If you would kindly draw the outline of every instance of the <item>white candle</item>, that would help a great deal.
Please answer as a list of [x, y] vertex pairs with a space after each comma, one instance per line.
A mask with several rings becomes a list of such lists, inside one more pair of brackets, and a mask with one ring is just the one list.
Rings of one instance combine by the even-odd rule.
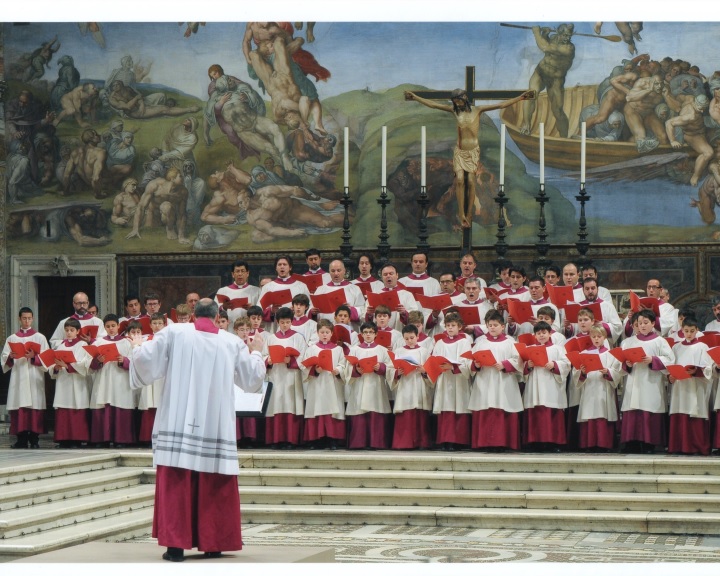
[[544, 123], [540, 123], [539, 126], [540, 133], [539, 149], [540, 153], [539, 162], [540, 167], [539, 178], [539, 184], [545, 184], [544, 163], [545, 159], [544, 142]]
[[421, 130], [421, 186], [426, 186], [426, 127], [422, 125]]
[[381, 186], [384, 187], [386, 186], [386, 177], [387, 145], [387, 127], [383, 125], [382, 130], [382, 157], [381, 182]]
[[344, 187], [349, 189], [349, 128], [345, 126], [344, 131]]
[[586, 160], [586, 123], [582, 121], [581, 140], [581, 173], [580, 180], [581, 184], [585, 184]]
[[504, 185], [505, 154], [506, 142], [506, 125], [501, 123], [500, 144], [500, 179], [499, 181], [500, 185]]

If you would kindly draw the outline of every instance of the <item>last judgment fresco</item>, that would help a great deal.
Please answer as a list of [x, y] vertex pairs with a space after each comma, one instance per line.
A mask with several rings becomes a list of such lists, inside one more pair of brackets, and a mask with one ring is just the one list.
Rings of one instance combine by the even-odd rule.
[[[575, 242], [583, 122], [586, 132], [587, 225], [592, 243], [702, 242], [720, 239], [715, 209], [720, 200], [720, 24], [635, 22], [479, 23], [186, 22], [126, 23], [64, 23], [2, 24], [5, 186], [4, 219], [8, 253], [45, 253], [50, 243], [67, 253], [106, 252], [126, 253], [260, 250], [304, 246], [337, 249], [344, 219], [343, 194], [349, 196], [352, 243], [359, 248], [377, 245], [380, 187], [385, 172], [391, 245], [415, 245], [424, 155], [430, 244], [458, 245], [463, 226], [472, 226], [475, 244], [493, 244], [498, 216], [495, 200], [502, 175], [507, 200], [507, 242], [521, 244], [536, 241], [538, 183], [542, 177], [548, 197], [547, 230], [552, 243]], [[474, 191], [464, 220], [454, 185], [458, 154], [453, 150], [463, 138], [473, 140], [464, 170]], [[479, 110], [477, 130], [464, 133], [455, 104]], [[492, 91], [530, 92], [531, 97], [493, 98]], [[451, 102], [446, 94], [457, 88], [471, 93]], [[500, 145], [502, 124], [508, 136], [503, 154]]]

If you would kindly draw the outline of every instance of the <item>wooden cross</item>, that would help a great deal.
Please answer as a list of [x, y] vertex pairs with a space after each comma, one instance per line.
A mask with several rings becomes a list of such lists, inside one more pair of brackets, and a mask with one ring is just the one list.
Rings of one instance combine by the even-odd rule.
[[188, 424], [189, 428], [190, 426], [192, 430], [192, 433], [194, 433], [194, 429], [200, 426], [198, 425], [196, 425], [195, 422], [195, 417], [192, 424]]
[[[469, 101], [474, 104], [476, 100], [503, 100], [515, 98], [523, 94], [527, 90], [475, 90], [475, 66], [466, 66], [465, 79], [465, 90], [468, 96]], [[423, 98], [431, 100], [451, 100], [452, 90], [442, 90], [432, 91], [412, 91], [417, 95]]]
[[[475, 90], [475, 66], [466, 66], [465, 79], [465, 89], [470, 103], [474, 105], [476, 100], [505, 100], [514, 98], [523, 94], [527, 90]], [[452, 90], [441, 90], [429, 91], [413, 91], [416, 95], [429, 100], [442, 100], [447, 101], [452, 99]], [[463, 229], [463, 234], [461, 250], [461, 254], [472, 250], [472, 227]], [[474, 201], [474, 199], [466, 198], [466, 201]]]

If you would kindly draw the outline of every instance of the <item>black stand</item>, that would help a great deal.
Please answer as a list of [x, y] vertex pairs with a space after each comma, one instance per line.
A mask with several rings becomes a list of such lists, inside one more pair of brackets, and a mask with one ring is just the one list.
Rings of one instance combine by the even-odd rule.
[[427, 222], [427, 217], [429, 204], [429, 200], [427, 194], [427, 187], [423, 185], [420, 189], [420, 194], [417, 201], [420, 207], [418, 225], [418, 235], [419, 241], [417, 245], [418, 251], [428, 255], [430, 246], [427, 241], [428, 237]]
[[508, 247], [505, 241], [506, 236], [505, 231], [507, 224], [505, 216], [505, 205], [509, 201], [506, 197], [504, 191], [504, 184], [500, 184], [495, 202], [498, 204], [498, 220], [496, 238], [498, 239], [495, 245], [495, 249], [497, 257], [493, 264], [495, 268], [496, 272], [503, 269], [507, 260], [505, 256], [508, 250]]
[[545, 183], [539, 184], [539, 192], [535, 199], [540, 205], [539, 219], [538, 226], [538, 242], [535, 244], [537, 253], [537, 257], [533, 260], [532, 265], [536, 275], [543, 277], [546, 269], [553, 262], [546, 257], [550, 246], [546, 241], [547, 237], [545, 211], [545, 205], [549, 200], [545, 192]]
[[586, 255], [588, 251], [590, 244], [587, 240], [587, 223], [585, 213], [585, 203], [590, 200], [590, 196], [586, 192], [585, 182], [581, 182], [580, 187], [580, 194], [575, 198], [580, 204], [579, 230], [578, 233], [579, 240], [576, 244], [576, 247], [579, 254], [577, 261], [578, 266], [581, 267], [591, 263], [591, 261]]
[[387, 187], [382, 185], [380, 196], [377, 201], [381, 208], [380, 232], [379, 237], [380, 241], [377, 246], [379, 256], [378, 269], [380, 269], [389, 262], [390, 245], [387, 241], [389, 238], [386, 211], [386, 209], [390, 201], [387, 194]]

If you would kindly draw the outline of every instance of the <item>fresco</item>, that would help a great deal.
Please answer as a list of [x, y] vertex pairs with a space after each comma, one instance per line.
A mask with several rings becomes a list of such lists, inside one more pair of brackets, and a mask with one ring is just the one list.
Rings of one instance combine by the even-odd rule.
[[[574, 243], [577, 232], [581, 121], [588, 126], [587, 175], [589, 241], [597, 243], [705, 242], [720, 239], [714, 208], [720, 200], [720, 73], [714, 55], [720, 53], [720, 23], [565, 22], [547, 23], [355, 23], [309, 22], [69, 23], [3, 24], [5, 93], [5, 229], [8, 253], [170, 252], [268, 250], [313, 246], [334, 251], [341, 242], [345, 161], [349, 162], [352, 245], [372, 248], [378, 243], [382, 127], [387, 126], [387, 175], [390, 245], [416, 245], [422, 126], [427, 129], [427, 174], [429, 243], [438, 246], [459, 245], [462, 230], [453, 182], [453, 150], [458, 139], [458, 117], [406, 99], [406, 93], [464, 88], [467, 66], [475, 67], [475, 90], [535, 90], [538, 96], [479, 117], [479, 159], [471, 168], [476, 191], [471, 212], [474, 244], [495, 243], [501, 121], [508, 131], [505, 167], [509, 244], [528, 244], [537, 241], [539, 152], [539, 124], [544, 123], [547, 236], [551, 243]], [[479, 98], [471, 106], [502, 106], [503, 102]], [[348, 158], [344, 155], [344, 127], [349, 127]]]

